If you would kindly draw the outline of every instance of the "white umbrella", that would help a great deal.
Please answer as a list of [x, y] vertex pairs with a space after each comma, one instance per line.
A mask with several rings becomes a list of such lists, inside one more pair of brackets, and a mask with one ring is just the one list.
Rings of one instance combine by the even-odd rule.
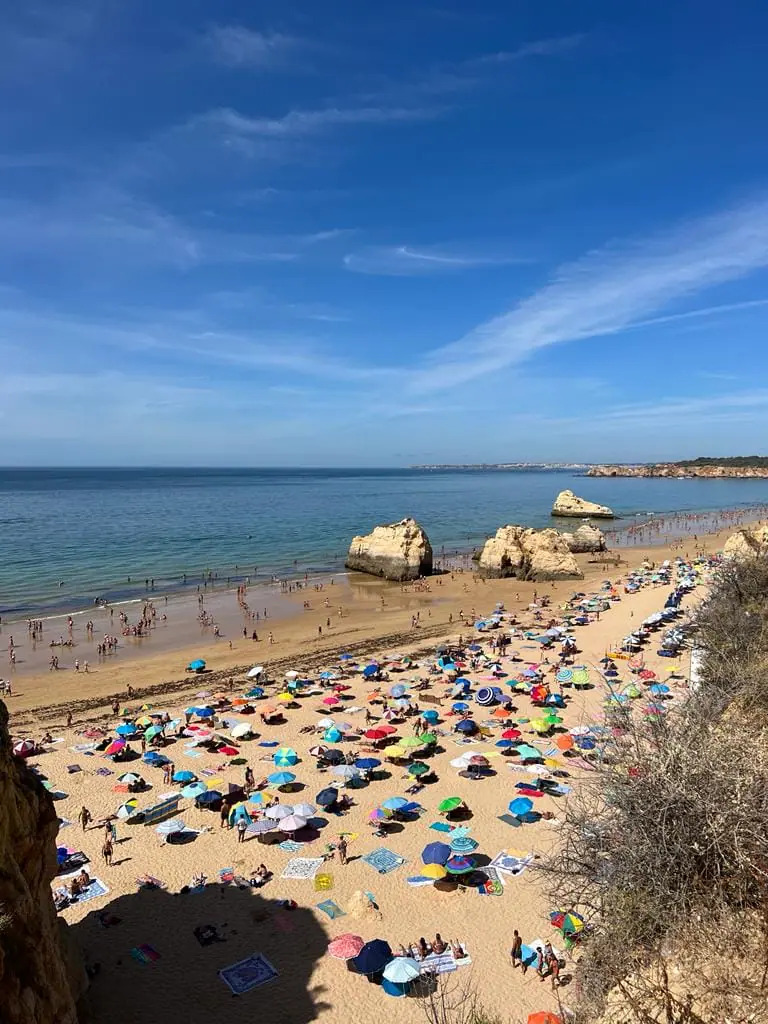
[[464, 769], [468, 767], [468, 763], [470, 755], [465, 755], [452, 759], [450, 762], [450, 766], [459, 769]]
[[297, 670], [290, 670], [285, 673], [285, 678], [289, 680], [294, 680], [299, 678], [300, 674]]
[[358, 777], [361, 775], [361, 771], [353, 766], [344, 764], [333, 767], [333, 774], [346, 779], [350, 779]]
[[250, 723], [246, 722], [241, 722], [233, 726], [230, 731], [232, 738], [241, 738], [249, 735], [252, 731]]
[[293, 814], [307, 819], [314, 816], [316, 809], [313, 805], [306, 803], [300, 803], [293, 806]]
[[397, 957], [384, 967], [383, 975], [389, 981], [400, 984], [409, 982], [420, 976], [420, 963], [413, 958], [407, 957]]
[[278, 826], [281, 831], [286, 832], [294, 832], [304, 828], [307, 824], [307, 819], [295, 814], [292, 814], [281, 819]]
[[325, 717], [317, 721], [315, 728], [321, 730], [329, 729], [335, 727], [335, 723], [333, 719]]
[[161, 835], [169, 835], [184, 831], [185, 825], [181, 819], [170, 819], [159, 824], [156, 828], [156, 832]]
[[293, 809], [289, 806], [279, 804], [269, 808], [265, 812], [266, 817], [276, 820], [280, 820], [293, 814]]
[[264, 666], [258, 665], [253, 667], [249, 670], [247, 674], [247, 678], [256, 678], [261, 675], [264, 671]]

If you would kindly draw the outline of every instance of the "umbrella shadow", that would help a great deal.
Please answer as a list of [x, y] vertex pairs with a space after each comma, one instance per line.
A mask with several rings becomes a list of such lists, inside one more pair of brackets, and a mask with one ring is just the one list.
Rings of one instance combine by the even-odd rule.
[[[262, 953], [277, 973], [266, 990], [277, 1006], [289, 1008], [291, 1024], [309, 1024], [331, 1006], [323, 998], [325, 989], [311, 983], [315, 964], [326, 953], [328, 938], [310, 908], [285, 909], [279, 900], [266, 899], [259, 891], [234, 885], [208, 884], [201, 889], [179, 893], [144, 888], [111, 901], [67, 928], [68, 941], [81, 948], [91, 980], [80, 1019], [105, 1020], [118, 1024], [174, 1020], [182, 1006], [187, 1024], [206, 1024], [222, 1018], [233, 992], [217, 975], [219, 971], [253, 955]], [[265, 992], [257, 987], [238, 998], [245, 1001], [238, 1011], [251, 1015], [264, 1006]], [[157, 969], [162, 972], [162, 983], [158, 983]], [[105, 913], [112, 924], [104, 926]]]

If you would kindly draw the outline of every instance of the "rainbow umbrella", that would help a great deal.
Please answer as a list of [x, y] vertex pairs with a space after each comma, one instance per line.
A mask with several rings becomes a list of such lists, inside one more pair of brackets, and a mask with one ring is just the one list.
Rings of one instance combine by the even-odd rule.
[[563, 934], [576, 934], [584, 928], [585, 923], [582, 916], [572, 911], [565, 911], [560, 910], [551, 912], [550, 917], [551, 923], [556, 927], [562, 930]]
[[464, 874], [472, 870], [475, 866], [475, 861], [473, 857], [457, 856], [453, 856], [448, 860], [444, 866], [448, 873], [457, 875]]

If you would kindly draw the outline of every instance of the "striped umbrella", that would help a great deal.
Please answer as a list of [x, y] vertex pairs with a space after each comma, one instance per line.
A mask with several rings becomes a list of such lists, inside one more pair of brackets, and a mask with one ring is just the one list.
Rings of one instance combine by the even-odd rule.
[[463, 854], [472, 853], [479, 845], [476, 841], [468, 837], [459, 837], [450, 841], [450, 847], [453, 852]]
[[481, 687], [475, 695], [475, 702], [482, 706], [491, 706], [495, 701], [495, 697], [493, 689], [490, 687]]
[[457, 856], [453, 856], [446, 862], [445, 867], [448, 873], [457, 875], [464, 874], [472, 870], [475, 866], [475, 861], [473, 857]]

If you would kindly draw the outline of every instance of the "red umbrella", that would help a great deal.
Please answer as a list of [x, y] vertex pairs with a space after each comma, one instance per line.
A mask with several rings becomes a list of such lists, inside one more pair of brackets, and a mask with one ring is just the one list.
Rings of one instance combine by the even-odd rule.
[[121, 740], [115, 740], [105, 749], [104, 754], [108, 756], [118, 753], [124, 749], [126, 745], [125, 741]]
[[475, 754], [470, 757], [468, 763], [470, 766], [485, 767], [489, 765], [488, 759], [484, 755]]
[[362, 937], [349, 933], [345, 933], [330, 942], [328, 948], [328, 952], [331, 956], [339, 959], [348, 960], [357, 956], [365, 944], [365, 942]]
[[322, 702], [323, 704], [328, 706], [332, 706], [340, 702], [338, 697], [334, 696], [329, 696], [324, 698]]
[[562, 1024], [562, 1020], [561, 1017], [549, 1011], [539, 1011], [529, 1015], [528, 1018], [527, 1024]]
[[373, 740], [379, 740], [384, 739], [390, 734], [381, 727], [366, 730], [363, 735], [368, 739]]
[[641, 679], [645, 680], [656, 679], [656, 673], [648, 669], [643, 669], [638, 674]]
[[548, 695], [548, 691], [546, 687], [539, 685], [533, 687], [530, 693], [531, 700], [540, 701], [546, 700]]
[[224, 745], [219, 747], [217, 752], [229, 757], [235, 756], [239, 753], [238, 749], [228, 745]]
[[514, 740], [521, 738], [521, 732], [514, 728], [510, 728], [501, 733], [501, 738], [505, 739]]
[[386, 735], [391, 735], [397, 732], [396, 728], [390, 725], [380, 725], [376, 727]]

